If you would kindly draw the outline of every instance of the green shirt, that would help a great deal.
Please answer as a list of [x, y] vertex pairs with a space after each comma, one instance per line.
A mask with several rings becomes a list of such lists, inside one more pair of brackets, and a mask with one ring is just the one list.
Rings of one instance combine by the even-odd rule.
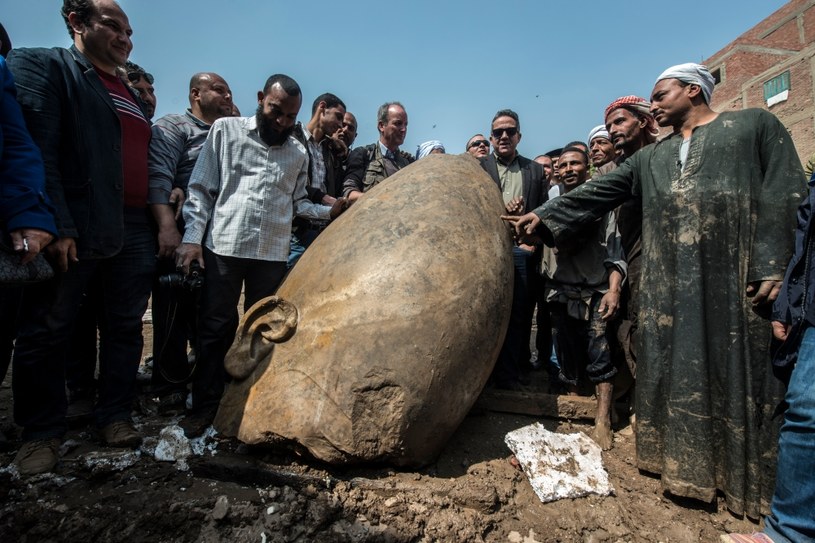
[[506, 205], [514, 198], [523, 196], [523, 182], [522, 173], [520, 169], [517, 152], [512, 161], [507, 165], [503, 163], [501, 158], [495, 155], [497, 168], [500, 181], [500, 186], [504, 203]]

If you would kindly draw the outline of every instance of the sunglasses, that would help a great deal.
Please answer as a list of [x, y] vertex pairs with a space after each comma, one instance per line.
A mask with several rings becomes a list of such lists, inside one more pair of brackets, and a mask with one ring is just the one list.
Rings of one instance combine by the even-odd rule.
[[486, 140], [478, 140], [471, 142], [467, 149], [480, 146], [485, 146], [489, 147], [489, 142]]
[[504, 133], [509, 137], [513, 137], [518, 133], [518, 129], [515, 127], [505, 128], [493, 129], [491, 133], [493, 138], [497, 139], [501, 138]]
[[142, 77], [146, 80], [148, 84], [152, 85], [154, 82], [154, 77], [149, 73], [143, 72], [145, 73], [137, 72], [131, 72], [127, 74], [127, 76], [129, 81], [133, 83], [137, 83]]

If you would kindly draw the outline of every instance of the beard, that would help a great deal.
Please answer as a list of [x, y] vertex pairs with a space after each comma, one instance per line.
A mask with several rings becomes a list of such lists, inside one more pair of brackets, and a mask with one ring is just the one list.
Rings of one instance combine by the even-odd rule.
[[277, 146], [282, 145], [293, 132], [295, 126], [292, 126], [282, 131], [277, 130], [272, 126], [270, 121], [263, 115], [263, 109], [261, 105], [259, 105], [256, 111], [256, 117], [258, 132], [262, 140], [269, 146]]

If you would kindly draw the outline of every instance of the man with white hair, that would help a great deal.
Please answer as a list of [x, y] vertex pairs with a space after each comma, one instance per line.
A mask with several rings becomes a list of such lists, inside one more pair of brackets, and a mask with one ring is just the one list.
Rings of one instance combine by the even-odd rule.
[[546, 243], [559, 245], [628, 199], [643, 199], [640, 340], [636, 390], [638, 468], [661, 475], [664, 488], [672, 494], [711, 502], [721, 490], [731, 511], [755, 518], [766, 512], [774, 487], [775, 450], [780, 422], [771, 415], [782, 397], [781, 384], [773, 378], [768, 360], [770, 325], [758, 315], [768, 316], [791, 253], [797, 204], [805, 193], [804, 175], [789, 133], [780, 121], [764, 109], [716, 112], [708, 107], [714, 80], [705, 66], [688, 63], [670, 68], [658, 77], [652, 93], [650, 110], [659, 125], [673, 127], [672, 134], [634, 154], [610, 173], [557, 198], [522, 217], [507, 217], [520, 234], [540, 234]]

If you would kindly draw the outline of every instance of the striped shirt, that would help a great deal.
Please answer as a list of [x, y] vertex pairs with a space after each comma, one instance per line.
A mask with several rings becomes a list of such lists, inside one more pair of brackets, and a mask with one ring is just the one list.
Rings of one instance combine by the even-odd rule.
[[294, 215], [309, 219], [329, 219], [330, 207], [312, 203], [307, 197], [308, 161], [305, 147], [291, 135], [281, 146], [268, 146], [258, 135], [256, 117], [231, 117], [221, 118], [214, 122], [199, 155], [188, 184], [188, 197], [182, 209], [186, 227], [183, 242], [204, 245], [218, 255], [268, 261], [286, 261], [289, 255], [292, 219]]

